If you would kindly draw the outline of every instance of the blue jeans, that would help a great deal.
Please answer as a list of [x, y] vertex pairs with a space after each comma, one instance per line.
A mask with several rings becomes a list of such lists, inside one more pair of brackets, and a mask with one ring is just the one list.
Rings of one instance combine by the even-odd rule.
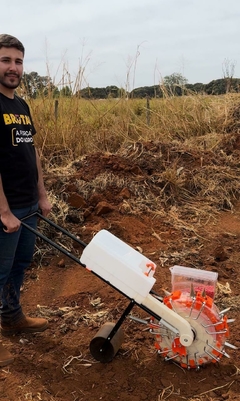
[[[1, 306], [0, 311], [2, 324], [13, 324], [18, 322], [23, 316], [22, 309], [20, 303], [20, 291], [24, 278], [24, 271], [31, 263], [34, 251], [36, 235], [22, 225], [17, 232], [9, 233], [4, 232], [2, 223], [0, 220], [0, 294]], [[30, 207], [19, 209], [15, 209], [11, 210], [14, 215], [19, 219], [20, 219], [38, 210], [38, 204]], [[37, 224], [37, 216], [35, 215], [23, 221], [36, 230]]]

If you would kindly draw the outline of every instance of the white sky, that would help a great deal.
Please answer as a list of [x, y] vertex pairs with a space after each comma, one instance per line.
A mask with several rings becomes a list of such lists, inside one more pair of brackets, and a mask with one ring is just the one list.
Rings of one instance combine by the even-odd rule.
[[37, 71], [39, 75], [50, 75], [56, 85], [65, 70], [69, 73], [72, 82], [78, 81], [77, 75], [81, 67], [84, 71], [81, 86], [104, 87], [110, 85], [131, 89], [142, 86], [151, 86], [159, 83], [162, 77], [175, 73], [181, 73], [191, 83], [201, 82], [207, 83], [214, 79], [222, 78], [224, 62], [228, 60], [229, 64], [234, 66], [234, 77], [240, 78], [240, 0], [40, 0], [36, 1], [32, 0], [1, 0], [0, 22], [1, 32], [17, 36], [23, 43], [26, 49], [25, 64], [25, 72]]

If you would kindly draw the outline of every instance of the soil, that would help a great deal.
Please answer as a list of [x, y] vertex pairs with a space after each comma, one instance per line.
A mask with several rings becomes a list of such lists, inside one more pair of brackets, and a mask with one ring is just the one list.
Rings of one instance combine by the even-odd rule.
[[[125, 337], [112, 362], [102, 363], [95, 360], [90, 351], [90, 342], [105, 322], [116, 322], [129, 304], [129, 299], [82, 266], [70, 257], [38, 239], [33, 263], [27, 271], [22, 292], [22, 303], [25, 313], [31, 316], [43, 316], [49, 320], [49, 328], [43, 333], [19, 335], [2, 339], [5, 346], [15, 357], [14, 363], [0, 370], [0, 399], [7, 401], [43, 400], [48, 401], [94, 401], [99, 400], [120, 401], [240, 400], [240, 350], [225, 347], [230, 358], [223, 356], [219, 362], [207, 364], [199, 370], [183, 368], [172, 360], [167, 362], [156, 352], [154, 336], [144, 324], [126, 318], [121, 326]], [[202, 199], [194, 198], [195, 216], [182, 197], [177, 204], [176, 192], [151, 208], [152, 197], [146, 197], [143, 188], [157, 197], [156, 174], [160, 174], [163, 164], [156, 157], [155, 147], [145, 146], [150, 157], [133, 157], [134, 152], [120, 155], [104, 154], [89, 155], [74, 163], [69, 170], [50, 171], [46, 179], [46, 186], [57, 198], [50, 218], [87, 244], [98, 231], [106, 229], [157, 264], [153, 290], [162, 296], [164, 290], [171, 291], [171, 274], [169, 268], [174, 265], [179, 265], [218, 272], [218, 290], [214, 301], [220, 311], [231, 306], [227, 318], [236, 320], [229, 324], [230, 332], [229, 343], [240, 346], [239, 331], [240, 327], [239, 314], [240, 304], [239, 287], [240, 251], [239, 247], [240, 229], [240, 204], [236, 201], [231, 208], [208, 208]], [[78, 243], [65, 240], [63, 234], [39, 221], [39, 229], [74, 255], [81, 256], [82, 248]], [[184, 154], [180, 166], [189, 171], [202, 167], [201, 155]], [[131, 313], [144, 320], [148, 315], [136, 304]], [[164, 160], [169, 160], [169, 153]]]

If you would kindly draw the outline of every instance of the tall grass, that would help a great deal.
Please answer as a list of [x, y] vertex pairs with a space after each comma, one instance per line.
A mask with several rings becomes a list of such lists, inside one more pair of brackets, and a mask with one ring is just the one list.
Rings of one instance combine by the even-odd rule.
[[72, 96], [71, 98], [59, 97], [56, 111], [56, 100], [50, 96], [28, 100], [38, 134], [36, 139], [40, 153], [54, 163], [63, 163], [77, 158], [85, 154], [100, 151], [114, 153], [126, 145], [142, 141], [180, 142], [187, 147], [202, 146], [206, 149], [210, 149], [214, 147], [224, 133], [230, 117], [230, 112], [240, 101], [240, 94], [230, 94], [223, 96], [215, 96], [193, 95], [178, 97], [167, 97], [160, 99], [150, 99], [150, 109], [145, 99], [124, 99], [86, 100]]

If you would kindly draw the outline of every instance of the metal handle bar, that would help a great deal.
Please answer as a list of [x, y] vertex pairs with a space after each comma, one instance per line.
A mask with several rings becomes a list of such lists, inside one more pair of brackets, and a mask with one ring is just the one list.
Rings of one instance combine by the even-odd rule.
[[38, 211], [28, 215], [21, 219], [21, 224], [32, 232], [39, 237], [52, 246], [57, 249], [77, 263], [86, 268], [85, 264], [81, 263], [79, 259], [74, 255], [58, 244], [47, 237], [37, 230], [33, 229], [23, 221], [34, 215], [38, 216], [38, 217], [46, 222], [51, 226], [55, 228], [73, 240], [78, 243], [84, 248], [88, 245], [82, 241], [74, 235], [69, 232], [52, 221], [45, 217], [39, 212]]

